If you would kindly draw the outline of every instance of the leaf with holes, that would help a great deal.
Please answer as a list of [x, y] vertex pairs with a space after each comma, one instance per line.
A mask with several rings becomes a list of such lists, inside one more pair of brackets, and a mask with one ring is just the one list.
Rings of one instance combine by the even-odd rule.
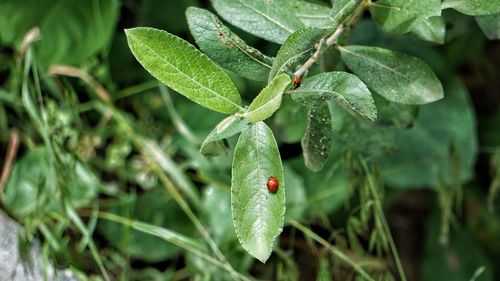
[[305, 163], [308, 168], [315, 172], [320, 171], [324, 166], [328, 159], [329, 154], [332, 142], [333, 132], [330, 111], [327, 102], [323, 102], [311, 107], [310, 105], [307, 118], [307, 130], [301, 142]]
[[386, 49], [376, 47], [354, 46], [349, 46], [345, 47], [337, 47], [341, 52], [341, 56], [348, 68], [352, 70], [368, 87], [374, 90], [379, 94], [390, 101], [406, 104], [426, 104], [443, 98], [443, 89], [441, 83], [436, 76], [430, 67], [418, 58], [407, 55]]
[[272, 42], [279, 43], [283, 43], [290, 34], [303, 27], [302, 23], [295, 15], [284, 8], [268, 0], [211, 0], [212, 4], [214, 8], [221, 17], [233, 25], [249, 33]]
[[199, 8], [191, 7], [187, 9], [186, 14], [190, 30], [198, 45], [204, 53], [221, 66], [229, 70], [242, 77], [254, 80], [266, 80], [272, 65], [273, 59], [263, 54], [258, 50], [248, 45], [237, 35], [222, 23], [220, 19], [210, 12]]
[[195, 102], [212, 110], [224, 113], [231, 114], [241, 110], [241, 99], [238, 91], [232, 81], [223, 70], [207, 57], [186, 41], [165, 31], [151, 28], [135, 28], [126, 30], [128, 43], [135, 57], [150, 74], [174, 90]]
[[307, 106], [314, 106], [329, 100], [335, 100], [360, 114], [360, 115], [373, 121], [377, 118], [377, 110], [371, 94], [367, 87], [357, 76], [344, 72], [329, 72], [319, 74], [303, 80], [301, 86], [292, 92], [292, 98], [296, 101]]
[[264, 120], [272, 116], [273, 113], [280, 108], [283, 93], [288, 87], [290, 85], [291, 81], [290, 77], [286, 74], [281, 74], [274, 79], [267, 87], [263, 89], [259, 95], [255, 98], [248, 108], [248, 111], [245, 115], [247, 119], [251, 122], [255, 122]]
[[[281, 160], [277, 145], [271, 130], [262, 122], [257, 122], [241, 134], [235, 149], [232, 169], [231, 192], [231, 201], [234, 226], [239, 240], [244, 249], [254, 257], [262, 262], [266, 262], [272, 252], [274, 243], [278, 235], [282, 232], [284, 220], [285, 206], [285, 187], [283, 171]], [[279, 183], [279, 187], [276, 193], [270, 193], [265, 185], [271, 176], [276, 177]]]

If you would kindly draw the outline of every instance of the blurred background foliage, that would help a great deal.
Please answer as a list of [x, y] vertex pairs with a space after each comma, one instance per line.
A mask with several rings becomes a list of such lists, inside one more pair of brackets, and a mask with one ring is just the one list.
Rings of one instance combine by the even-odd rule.
[[[225, 257], [237, 271], [260, 279], [283, 280], [351, 280], [355, 274], [307, 236], [288, 224], [271, 259], [265, 264], [256, 263], [239, 245], [232, 226], [229, 189], [231, 156], [206, 158], [197, 151], [203, 139], [224, 116], [199, 106], [161, 86], [135, 61], [126, 43], [124, 28], [147, 26], [163, 29], [193, 42], [187, 27], [184, 11], [188, 6], [211, 7], [207, 0], [110, 0], [66, 1], [39, 0], [5, 0], [0, 3], [0, 155], [3, 167], [10, 166], [10, 176], [0, 182], [2, 209], [26, 228], [26, 240], [37, 236], [42, 242], [42, 253], [60, 267], [68, 267], [79, 273], [82, 280], [211, 280], [232, 279], [231, 275], [200, 255], [197, 249], [210, 253], [180, 202], [184, 202], [205, 227]], [[332, 156], [323, 171], [313, 173], [304, 167], [299, 143], [306, 126], [304, 109], [285, 97], [282, 107], [268, 122], [276, 135], [284, 162], [287, 185], [287, 221], [298, 221], [363, 265], [379, 280], [397, 280], [387, 227], [388, 222], [409, 280], [498, 280], [500, 276], [500, 213], [495, 196], [500, 189], [500, 41], [488, 41], [473, 18], [448, 10], [443, 10], [447, 31], [445, 45], [425, 43], [410, 35], [396, 36], [385, 32], [366, 16], [350, 31], [349, 43], [385, 47], [419, 57], [432, 66], [445, 86], [445, 99], [420, 107], [395, 104], [375, 95], [380, 118], [374, 123], [365, 121], [333, 103], [331, 107], [335, 132]], [[247, 102], [265, 85], [230, 74]], [[272, 57], [279, 46], [233, 29], [247, 42]], [[387, 220], [376, 206], [382, 200]], [[131, 219], [148, 224], [132, 224]], [[9, 164], [10, 153], [16, 159]]]

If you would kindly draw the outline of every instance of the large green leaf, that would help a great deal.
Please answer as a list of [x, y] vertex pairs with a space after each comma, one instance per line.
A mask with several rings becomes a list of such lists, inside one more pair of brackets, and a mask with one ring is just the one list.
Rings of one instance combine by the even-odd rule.
[[233, 72], [242, 77], [255, 80], [266, 80], [273, 62], [272, 58], [266, 56], [256, 49], [248, 45], [220, 21], [215, 15], [208, 11], [200, 8], [191, 7], [187, 9], [186, 14], [190, 30], [198, 45], [204, 53], [221, 66]]
[[268, 0], [212, 0], [212, 5], [221, 17], [233, 25], [249, 33], [275, 43], [283, 43], [289, 35], [299, 28], [303, 27], [302, 23], [294, 14], [282, 7]]
[[482, 15], [490, 15], [500, 13], [500, 6], [497, 0], [444, 0], [442, 4], [443, 8], [452, 8], [464, 14], [475, 16]]
[[443, 90], [440, 82], [430, 67], [418, 58], [407, 55], [386, 49], [374, 47], [356, 46], [349, 46], [347, 47], [337, 47], [341, 52], [342, 58], [348, 67], [364, 82], [372, 89], [385, 98], [391, 101], [406, 104], [423, 104], [432, 102], [443, 98]]
[[496, 39], [500, 39], [500, 13], [498, 13], [493, 15], [479, 16], [475, 17], [476, 21], [482, 30], [488, 38], [492, 40]]
[[[235, 149], [232, 169], [231, 192], [231, 200], [234, 225], [239, 240], [244, 249], [261, 262], [265, 262], [271, 254], [275, 240], [282, 231], [284, 221], [285, 205], [285, 185], [282, 165], [277, 145], [271, 130], [262, 122], [258, 122], [241, 134]], [[266, 183], [270, 176], [276, 177], [279, 182], [279, 188], [275, 194], [271, 193], [267, 190]]]
[[282, 74], [273, 79], [272, 81], [267, 87], [263, 89], [259, 95], [255, 98], [248, 108], [247, 113], [245, 113], [246, 118], [251, 122], [255, 122], [264, 120], [272, 116], [273, 113], [280, 108], [283, 93], [288, 87], [291, 82], [290, 77], [286, 74]]
[[443, 17], [439, 16], [433, 16], [417, 22], [411, 26], [411, 33], [415, 35], [419, 39], [436, 43], [443, 44], [445, 39], [446, 28], [445, 23]]
[[313, 106], [309, 107], [307, 119], [307, 130], [301, 142], [305, 163], [308, 168], [316, 172], [322, 169], [328, 159], [333, 137], [333, 130], [331, 120], [331, 115], [327, 102], [323, 102]]
[[280, 73], [289, 72], [293, 72], [310, 57], [315, 50], [317, 45], [322, 37], [326, 35], [327, 30], [314, 27], [307, 27], [309, 28], [304, 28], [297, 31], [292, 34], [281, 47], [274, 61], [269, 77], [269, 82]]
[[215, 156], [226, 155], [229, 150], [229, 143], [226, 139], [239, 133], [248, 127], [248, 121], [243, 118], [238, 118], [233, 116], [229, 116], [218, 124], [207, 137], [202, 144], [200, 150], [201, 153], [206, 156]]
[[302, 22], [306, 26], [310, 26], [323, 27], [327, 25], [330, 21], [330, 8], [323, 5], [301, 0], [272, 0], [277, 5], [286, 8], [286, 10], [294, 13]]
[[161, 30], [150, 28], [136, 28], [126, 30], [128, 42], [133, 54], [148, 72], [156, 78], [171, 88], [190, 99], [199, 104], [215, 111], [231, 114], [240, 110], [241, 100], [238, 91], [226, 73], [218, 66], [194, 47], [184, 40], [167, 32]]
[[35, 44], [37, 57], [46, 63], [79, 64], [105, 47], [109, 42], [113, 33], [118, 16], [119, 4], [117, 0], [102, 0], [82, 1], [62, 0], [58, 1], [46, 0], [28, 0], [24, 1], [10, 0], [2, 0], [0, 4], [0, 24], [1, 28], [0, 35], [1, 41], [13, 45], [19, 45], [28, 30], [36, 26], [40, 28], [41, 40]]
[[400, 33], [404, 33], [409, 31], [412, 24], [416, 22], [432, 16], [441, 16], [441, 0], [435, 0], [379, 0], [370, 6], [370, 11], [372, 14], [375, 21], [382, 25], [383, 29], [390, 32]]
[[357, 112], [364, 117], [374, 121], [377, 117], [377, 110], [373, 99], [370, 92], [366, 86], [357, 76], [344, 72], [329, 72], [319, 74], [306, 79], [303, 81], [301, 86], [292, 92], [292, 98], [296, 101], [304, 105], [310, 106], [314, 106], [328, 100], [334, 99], [351, 109]]
[[421, 107], [418, 117], [413, 128], [409, 129], [398, 129], [396, 136], [396, 142], [398, 149], [395, 153], [382, 156], [378, 161], [381, 165], [382, 175], [386, 183], [394, 187], [403, 188], [426, 187], [436, 187], [442, 184], [452, 184], [457, 181], [464, 182], [472, 178], [477, 149], [477, 145], [474, 114], [466, 91], [457, 79], [446, 84], [446, 98], [441, 101]]

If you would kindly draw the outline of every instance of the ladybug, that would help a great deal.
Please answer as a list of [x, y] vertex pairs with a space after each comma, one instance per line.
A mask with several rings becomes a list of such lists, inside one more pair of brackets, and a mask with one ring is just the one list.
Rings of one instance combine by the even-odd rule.
[[300, 88], [301, 82], [302, 77], [300, 76], [295, 76], [294, 81], [293, 79], [294, 89], [297, 89], [299, 86]]
[[267, 184], [267, 189], [272, 193], [276, 193], [278, 189], [279, 185], [279, 182], [277, 178], [273, 176], [271, 176], [267, 181], [266, 186]]

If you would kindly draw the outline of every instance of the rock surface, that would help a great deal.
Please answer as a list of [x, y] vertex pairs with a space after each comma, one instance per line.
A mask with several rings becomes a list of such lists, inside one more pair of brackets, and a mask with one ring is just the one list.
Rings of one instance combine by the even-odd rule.
[[70, 270], [57, 270], [51, 265], [45, 264], [40, 254], [38, 241], [34, 240], [31, 244], [31, 248], [27, 250], [26, 255], [21, 255], [19, 248], [19, 234], [24, 230], [16, 222], [0, 211], [0, 281], [44, 281], [48, 280], [53, 281], [79, 281]]

